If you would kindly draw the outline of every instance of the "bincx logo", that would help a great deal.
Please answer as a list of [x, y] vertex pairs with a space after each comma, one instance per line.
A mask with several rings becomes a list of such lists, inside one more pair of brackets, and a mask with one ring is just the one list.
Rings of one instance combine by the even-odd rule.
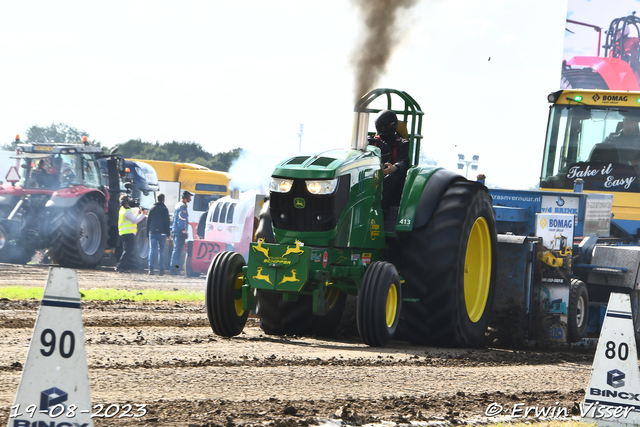
[[618, 369], [614, 369], [607, 372], [607, 384], [614, 388], [618, 388], [624, 386], [625, 382], [624, 383], [625, 374], [619, 370]]
[[600, 96], [597, 94], [593, 94], [595, 95], [591, 98], [596, 102], [600, 99]]
[[67, 401], [68, 397], [67, 393], [53, 386], [52, 388], [42, 391], [40, 397], [40, 411], [48, 411], [49, 408]]

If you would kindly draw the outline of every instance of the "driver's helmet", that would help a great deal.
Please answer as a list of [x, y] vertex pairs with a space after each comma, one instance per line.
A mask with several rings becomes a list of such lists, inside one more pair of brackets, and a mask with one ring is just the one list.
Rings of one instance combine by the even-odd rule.
[[375, 125], [377, 133], [383, 138], [388, 137], [394, 136], [397, 130], [398, 126], [398, 122], [397, 115], [393, 111], [387, 110], [383, 110], [378, 116], [375, 121]]

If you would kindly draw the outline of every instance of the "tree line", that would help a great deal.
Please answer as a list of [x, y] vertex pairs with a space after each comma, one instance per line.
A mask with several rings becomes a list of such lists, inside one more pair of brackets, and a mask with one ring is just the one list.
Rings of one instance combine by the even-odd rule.
[[30, 143], [81, 143], [83, 135], [88, 138], [88, 143], [102, 148], [105, 152], [109, 152], [117, 148], [117, 152], [126, 158], [193, 163], [207, 167], [213, 170], [223, 171], [227, 172], [234, 160], [238, 158], [242, 149], [236, 148], [229, 151], [212, 154], [205, 150], [200, 143], [188, 141], [173, 141], [164, 143], [154, 142], [146, 142], [139, 139], [131, 139], [126, 142], [118, 144], [112, 147], [104, 147], [100, 142], [90, 138], [89, 133], [84, 130], [77, 129], [63, 123], [43, 127], [34, 125], [25, 132], [26, 139], [11, 142], [0, 146], [2, 150], [14, 150], [19, 142]]

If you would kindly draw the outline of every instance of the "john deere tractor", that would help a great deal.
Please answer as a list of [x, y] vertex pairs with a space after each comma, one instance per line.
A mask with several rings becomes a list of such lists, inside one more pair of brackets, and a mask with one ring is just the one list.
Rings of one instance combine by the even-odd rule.
[[[241, 334], [250, 310], [257, 309], [261, 326], [267, 334], [308, 334], [331, 335], [339, 324], [347, 295], [357, 295], [356, 323], [363, 341], [370, 346], [386, 346], [403, 323], [403, 337], [413, 343], [459, 347], [475, 346], [481, 343], [487, 327], [493, 300], [496, 257], [496, 228], [492, 200], [484, 186], [442, 168], [418, 166], [423, 112], [407, 92], [390, 89], [376, 89], [361, 98], [355, 107], [354, 130], [350, 147], [290, 158], [277, 165], [272, 175], [269, 198], [260, 215], [256, 242], [252, 243], [247, 264], [239, 253], [223, 252], [215, 257], [207, 273], [206, 308], [210, 325], [216, 334], [229, 337]], [[398, 132], [410, 142], [409, 166], [399, 206], [393, 206], [384, 215], [381, 204], [384, 181], [380, 148], [368, 144], [369, 115], [389, 109], [398, 115]]]

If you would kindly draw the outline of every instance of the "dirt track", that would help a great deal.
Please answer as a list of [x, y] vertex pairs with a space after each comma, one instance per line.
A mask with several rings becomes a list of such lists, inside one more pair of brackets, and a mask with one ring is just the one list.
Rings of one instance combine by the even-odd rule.
[[[411, 346], [403, 342], [394, 342], [385, 349], [368, 348], [358, 337], [339, 337], [334, 340], [322, 340], [309, 337], [276, 337], [264, 335], [256, 319], [251, 319], [243, 334], [231, 339], [214, 336], [209, 326], [203, 305], [194, 303], [136, 303], [123, 301], [105, 303], [83, 302], [83, 313], [92, 402], [96, 404], [147, 404], [148, 413], [139, 419], [95, 418], [96, 426], [152, 425], [156, 426], [273, 425], [278, 427], [317, 424], [329, 419], [340, 419], [351, 424], [387, 421], [397, 422], [446, 420], [452, 423], [484, 419], [488, 404], [496, 403], [505, 408], [503, 414], [510, 412], [515, 404], [531, 407], [567, 408], [568, 414], [582, 400], [589, 378], [593, 351], [543, 351], [488, 348], [473, 350], [448, 350]], [[6, 425], [26, 356], [39, 301], [0, 301], [0, 425]], [[80, 289], [107, 286], [123, 289], [165, 288], [204, 291], [204, 280], [170, 276], [123, 275], [108, 271], [81, 271], [79, 275]], [[0, 285], [44, 286], [47, 267], [0, 265]]]

